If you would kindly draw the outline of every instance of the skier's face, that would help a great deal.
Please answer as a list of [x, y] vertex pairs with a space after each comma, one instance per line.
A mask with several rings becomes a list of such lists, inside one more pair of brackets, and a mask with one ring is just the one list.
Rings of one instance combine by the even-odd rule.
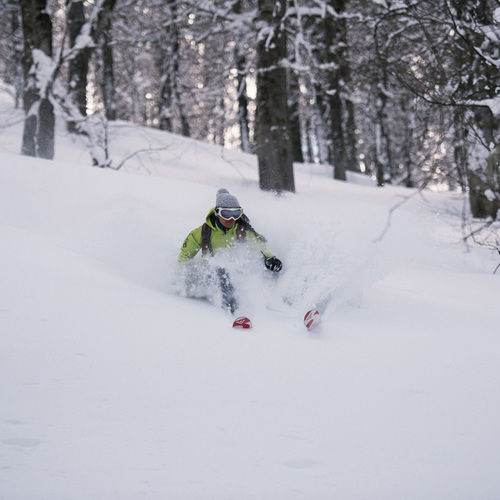
[[235, 225], [236, 221], [237, 220], [231, 219], [225, 219], [219, 216], [218, 215], [218, 219], [222, 226], [228, 229], [232, 228]]

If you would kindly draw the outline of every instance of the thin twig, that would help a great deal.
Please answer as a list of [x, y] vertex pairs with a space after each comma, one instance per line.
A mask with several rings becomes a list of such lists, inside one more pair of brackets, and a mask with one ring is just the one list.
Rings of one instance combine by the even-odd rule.
[[[493, 272], [493, 274], [496, 274], [497, 271], [500, 267], [500, 263], [499, 263]], [[500, 254], [500, 250], [498, 250], [499, 255]]]
[[379, 237], [374, 240], [373, 239], [373, 243], [377, 243], [383, 240], [391, 225], [392, 217], [393, 213], [411, 199], [422, 192], [419, 190], [414, 193], [406, 197], [391, 208], [389, 211], [387, 220], [386, 225]]
[[142, 149], [135, 151], [127, 156], [115, 167], [114, 167], [110, 165], [107, 167], [110, 168], [114, 170], [118, 170], [122, 168], [127, 161], [138, 155], [142, 153], [149, 153], [168, 150], [170, 146], [162, 146], [164, 147], [152, 148], [148, 148]]

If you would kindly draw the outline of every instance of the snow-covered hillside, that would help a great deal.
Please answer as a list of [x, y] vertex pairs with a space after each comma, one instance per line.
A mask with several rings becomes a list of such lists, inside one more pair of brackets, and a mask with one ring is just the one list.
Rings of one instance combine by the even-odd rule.
[[[332, 180], [328, 167], [296, 166], [296, 194], [279, 197], [258, 190], [256, 159], [167, 134], [135, 129], [121, 123], [112, 129], [111, 151], [117, 164], [130, 153], [147, 146], [167, 149], [133, 157], [118, 172], [87, 167], [88, 157], [76, 140], [58, 134], [56, 162], [19, 157], [20, 127], [11, 127], [0, 132], [0, 329], [0, 500], [252, 500], [491, 500], [500, 498], [500, 312], [500, 276], [492, 274], [499, 256], [484, 248], [466, 248], [460, 241], [461, 196], [436, 192], [415, 195], [393, 213], [388, 229], [389, 210], [413, 192], [393, 187], [378, 189], [364, 177], [353, 177], [348, 184]], [[177, 253], [187, 232], [202, 223], [219, 187], [226, 187], [239, 198], [252, 222], [285, 266], [279, 278], [267, 276], [247, 261], [239, 282], [244, 306], [254, 322], [254, 330], [232, 330], [230, 316], [206, 302], [173, 294]], [[301, 322], [304, 311], [334, 291], [320, 328], [308, 333]]]

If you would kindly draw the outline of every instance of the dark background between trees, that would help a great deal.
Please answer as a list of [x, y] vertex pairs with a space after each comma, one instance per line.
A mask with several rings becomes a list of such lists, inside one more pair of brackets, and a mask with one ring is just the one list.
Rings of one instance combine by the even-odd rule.
[[[55, 116], [64, 119], [70, 132], [88, 136], [91, 155], [96, 138], [107, 121], [122, 120], [257, 154], [262, 190], [294, 191], [293, 162], [320, 162], [332, 164], [332, 176], [345, 181], [347, 170], [375, 175], [379, 186], [389, 183], [422, 189], [437, 185], [468, 192], [473, 217], [494, 220], [500, 207], [499, 142], [500, 66], [500, 0], [428, 0], [416, 1], [368, 0], [208, 0], [0, 0], [0, 77], [14, 93], [17, 105], [25, 110], [22, 154], [53, 159]], [[107, 154], [93, 156], [94, 165], [108, 167]]]

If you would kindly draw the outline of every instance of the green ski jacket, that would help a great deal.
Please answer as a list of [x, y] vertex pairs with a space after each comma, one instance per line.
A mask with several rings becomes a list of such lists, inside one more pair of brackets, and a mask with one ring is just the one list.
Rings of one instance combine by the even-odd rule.
[[[256, 244], [263, 254], [265, 258], [275, 256], [266, 248], [265, 239], [256, 232], [249, 223], [247, 218], [243, 215], [242, 220], [238, 219], [233, 227], [229, 229], [223, 229], [216, 223], [215, 206], [209, 212], [206, 218], [206, 223], [210, 228], [210, 240], [211, 248], [214, 253], [219, 249], [230, 247], [234, 245], [239, 238], [238, 234], [241, 233], [241, 226], [244, 227], [245, 240]], [[202, 231], [203, 225], [191, 231], [184, 241], [178, 257], [179, 262], [190, 260], [202, 249], [203, 245]]]

